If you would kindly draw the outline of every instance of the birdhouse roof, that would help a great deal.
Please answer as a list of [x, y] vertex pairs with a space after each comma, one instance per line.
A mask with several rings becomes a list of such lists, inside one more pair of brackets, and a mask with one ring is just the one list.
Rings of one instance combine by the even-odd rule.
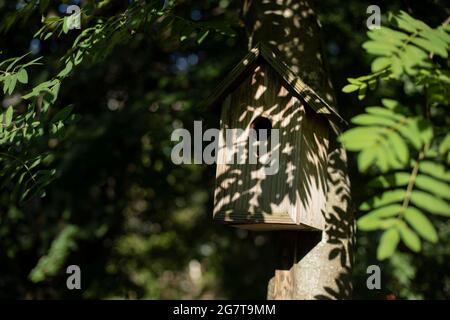
[[289, 87], [299, 96], [318, 114], [322, 114], [335, 123], [339, 125], [346, 124], [346, 121], [322, 98], [287, 66], [274, 52], [265, 45], [261, 43], [255, 47], [236, 65], [222, 82], [218, 86], [204, 103], [207, 108], [216, 106], [217, 102], [221, 100], [235, 88], [256, 66], [261, 59], [265, 61], [276, 71]]

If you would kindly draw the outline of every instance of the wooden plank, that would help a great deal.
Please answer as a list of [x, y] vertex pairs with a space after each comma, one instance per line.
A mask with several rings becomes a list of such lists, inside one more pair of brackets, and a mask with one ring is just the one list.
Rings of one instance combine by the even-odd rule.
[[322, 114], [338, 125], [347, 125], [347, 122], [336, 112], [336, 108], [332, 107], [323, 99], [310, 87], [297, 76], [278, 56], [278, 55], [262, 43], [260, 43], [251, 50], [230, 72], [226, 77], [216, 88], [210, 96], [205, 101], [201, 106], [208, 108], [217, 108], [224, 97], [241, 84], [241, 82], [263, 60], [270, 64], [278, 73], [290, 88], [297, 94], [317, 113]]
[[[216, 179], [217, 185], [215, 197], [215, 214], [227, 212], [244, 212], [247, 216], [247, 220], [259, 224], [261, 217], [266, 222], [271, 222], [268, 215], [277, 220], [277, 215], [290, 214], [289, 221], [276, 221], [280, 223], [296, 223], [295, 216], [289, 196], [290, 187], [282, 176], [285, 170], [284, 165], [289, 163], [288, 159], [280, 152], [280, 168], [278, 174], [272, 175], [264, 175], [262, 164], [248, 164], [248, 157], [249, 150], [248, 144], [244, 146], [244, 154], [248, 156], [244, 164], [223, 164], [229, 153], [235, 153], [240, 145], [238, 141], [234, 141], [234, 149], [230, 151], [224, 148], [219, 149]], [[254, 73], [249, 77], [234, 91], [227, 98], [222, 109], [221, 124], [221, 137], [224, 138], [226, 128], [237, 128], [245, 131], [243, 141], [248, 141], [248, 131], [253, 120], [259, 116], [263, 116], [271, 120], [274, 129], [279, 129], [283, 119], [294, 113], [292, 109], [294, 98], [282, 84], [281, 80], [274, 70], [266, 65], [261, 65], [256, 68]], [[285, 125], [290, 123], [285, 121]]]
[[335, 117], [341, 124], [346, 124], [346, 121], [336, 112], [336, 108], [332, 107], [323, 99], [310, 87], [302, 81], [300, 77], [296, 76], [294, 72], [271, 50], [268, 47], [261, 43], [259, 46], [261, 55], [279, 74], [299, 96], [303, 98], [306, 103], [317, 113]]
[[249, 223], [242, 224], [234, 223], [229, 223], [230, 226], [248, 230], [251, 231], [311, 231], [309, 232], [316, 231], [320, 231], [311, 227], [301, 224], [292, 224], [270, 223], [259, 223], [261, 224]]
[[245, 73], [251, 72], [256, 66], [255, 62], [260, 54], [260, 50], [258, 46], [249, 51], [249, 52], [227, 75], [219, 84], [214, 90], [212, 94], [202, 103], [201, 107], [210, 108], [210, 107], [215, 108], [222, 103], [219, 101], [225, 98], [225, 97], [230, 91], [235, 89], [235, 86], [240, 84], [240, 83], [247, 74]]
[[220, 211], [214, 216], [214, 220], [220, 221], [225, 223], [242, 224], [250, 223], [255, 224], [281, 224], [292, 225], [297, 223], [292, 220], [291, 216], [287, 213], [276, 212], [274, 213], [255, 213], [251, 214], [247, 212], [235, 212], [233, 209], [228, 211]]
[[299, 167], [296, 175], [297, 195], [296, 206], [298, 221], [321, 230], [325, 229], [325, 224], [324, 213], [326, 209], [326, 203], [327, 183], [326, 185], [327, 169], [328, 133], [328, 127], [324, 119], [307, 108], [305, 108], [305, 114], [303, 115], [301, 141], [296, 143], [301, 146], [298, 161]]
[[278, 241], [280, 248], [278, 262], [275, 269], [275, 273], [273, 279], [273, 296], [278, 300], [285, 300], [292, 299], [293, 295], [293, 289], [295, 286], [294, 282], [295, 280], [293, 267], [296, 261], [295, 261], [297, 249], [297, 238], [296, 233], [288, 232], [284, 232], [279, 235]]
[[[262, 164], [224, 164], [229, 152], [224, 148], [219, 148], [218, 157], [214, 210], [215, 219], [240, 224], [244, 222], [259, 224], [262, 222], [270, 224], [281, 224], [281, 228], [290, 229], [289, 225], [295, 225], [300, 229], [323, 229], [324, 225], [322, 213], [326, 189], [322, 182], [323, 177], [318, 177], [319, 172], [326, 175], [326, 164], [322, 159], [326, 155], [327, 143], [326, 136], [328, 128], [325, 120], [303, 105], [301, 101], [289, 91], [284, 82], [272, 67], [264, 63], [256, 68], [253, 74], [242, 82], [242, 84], [225, 99], [222, 110], [221, 123], [220, 145], [224, 145], [225, 129], [239, 128], [247, 132], [252, 121], [259, 116], [263, 116], [270, 120], [274, 129], [278, 129], [280, 134], [279, 157], [279, 172], [269, 177], [261, 171]], [[244, 154], [248, 155], [248, 146], [244, 147]], [[235, 148], [232, 153], [240, 146], [236, 142]]]

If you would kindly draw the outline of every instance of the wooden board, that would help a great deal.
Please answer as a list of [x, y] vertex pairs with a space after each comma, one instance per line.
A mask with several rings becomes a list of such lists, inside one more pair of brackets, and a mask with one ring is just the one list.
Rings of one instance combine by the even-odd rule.
[[[223, 164], [231, 151], [223, 147], [219, 149], [218, 156], [214, 210], [215, 219], [229, 223], [235, 223], [248, 228], [248, 223], [257, 224], [277, 225], [274, 229], [310, 228], [315, 230], [324, 228], [323, 211], [325, 207], [325, 184], [327, 139], [328, 127], [324, 118], [317, 115], [311, 110], [293, 93], [289, 89], [276, 71], [269, 64], [262, 63], [224, 100], [221, 115], [221, 140], [226, 138], [225, 129], [240, 128], [247, 134], [253, 120], [260, 115], [270, 120], [274, 129], [279, 129], [280, 137], [278, 148], [280, 162], [278, 174], [272, 175], [264, 175], [261, 164], [227, 164]], [[231, 153], [236, 152], [240, 145], [237, 141]], [[244, 146], [244, 155], [248, 157], [248, 146]], [[247, 140], [244, 133], [243, 141]]]
[[251, 49], [247, 55], [231, 70], [225, 79], [221, 82], [210, 96], [204, 101], [203, 106], [207, 108], [211, 107], [214, 108], [220, 105], [222, 100], [232, 91], [241, 84], [241, 81], [259, 65], [264, 62], [269, 64], [278, 74], [284, 80], [287, 87], [295, 92], [317, 113], [322, 114], [339, 127], [348, 124], [336, 111], [336, 107], [331, 106], [289, 68], [278, 56], [276, 52], [274, 52], [262, 43], [259, 44]]

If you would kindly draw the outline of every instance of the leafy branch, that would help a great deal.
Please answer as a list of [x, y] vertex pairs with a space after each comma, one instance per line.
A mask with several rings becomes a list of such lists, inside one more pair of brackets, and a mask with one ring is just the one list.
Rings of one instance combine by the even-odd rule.
[[372, 74], [360, 77], [355, 79], [351, 78], [347, 79], [350, 83], [343, 88], [343, 92], [350, 93], [358, 90], [360, 100], [364, 99], [367, 88], [375, 89], [378, 81], [383, 80], [398, 80], [404, 75], [415, 76], [419, 73], [430, 76], [436, 67], [428, 57], [437, 55], [443, 58], [448, 58], [448, 54], [447, 50], [450, 44], [449, 26], [446, 23], [434, 29], [430, 27], [421, 21], [413, 18], [405, 12], [401, 11], [397, 14], [389, 13], [390, 27], [382, 27], [379, 29], [370, 30], [367, 34], [370, 40], [363, 44], [363, 48], [371, 55], [376, 56], [371, 65]]
[[450, 100], [448, 85], [450, 79], [447, 67], [431, 60], [436, 55], [442, 58], [448, 58], [448, 49], [450, 45], [450, 30], [446, 24], [433, 29], [421, 21], [415, 19], [404, 12], [395, 14], [391, 13], [389, 18], [392, 28], [386, 27], [368, 32], [370, 40], [364, 43], [363, 47], [370, 55], [375, 56], [371, 66], [372, 73], [358, 78], [348, 79], [350, 83], [343, 88], [344, 93], [358, 91], [359, 100], [364, 98], [367, 88], [376, 89], [378, 83], [385, 81], [403, 82], [410, 81], [420, 88], [426, 102], [420, 109], [415, 106], [408, 107], [393, 99], [381, 99], [381, 106], [366, 107], [364, 113], [354, 117], [351, 121], [355, 126], [342, 134], [340, 140], [348, 151], [358, 152], [358, 167], [360, 172], [377, 175], [367, 185], [372, 192], [371, 196], [360, 205], [359, 210], [365, 213], [358, 220], [358, 228], [363, 231], [382, 231], [377, 252], [378, 259], [382, 260], [393, 256], [401, 240], [411, 251], [418, 252], [423, 248], [421, 239], [434, 243], [438, 241], [438, 233], [426, 213], [439, 217], [450, 218], [450, 174], [444, 163], [450, 164], [449, 150], [450, 144], [449, 124], [437, 125], [433, 115], [438, 115], [441, 109], [448, 107]]

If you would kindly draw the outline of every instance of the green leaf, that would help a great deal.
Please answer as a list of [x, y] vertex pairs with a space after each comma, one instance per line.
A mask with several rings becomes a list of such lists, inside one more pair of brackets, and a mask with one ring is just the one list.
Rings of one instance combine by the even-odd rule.
[[407, 40], [408, 36], [405, 33], [391, 29], [387, 27], [382, 26], [381, 28], [372, 30], [368, 32], [368, 34], [369, 38], [376, 41], [387, 42], [392, 43], [390, 44], [396, 45], [400, 42], [404, 40]]
[[425, 175], [420, 175], [416, 177], [415, 185], [419, 188], [429, 192], [437, 195], [448, 200], [450, 200], [450, 186], [446, 183], [430, 177]]
[[393, 77], [398, 78], [402, 75], [403, 71], [403, 64], [401, 60], [398, 56], [393, 56], [392, 58], [391, 69]]
[[397, 27], [405, 31], [410, 32], [412, 33], [416, 31], [416, 28], [397, 16], [398, 15], [392, 15], [389, 20], [390, 20], [391, 23]]
[[[0, 62], [0, 67], [2, 67], [2, 66], [7, 64], [8, 63], [12, 62], [16, 63], [17, 62], [16, 60], [19, 58], [14, 57], [12, 58], [11, 58], [4, 60]], [[9, 70], [10, 68], [10, 67], [9, 65], [5, 71]], [[14, 62], [15, 60], [16, 62]]]
[[359, 86], [354, 84], [349, 84], [347, 85], [342, 88], [342, 92], [347, 93], [353, 92], [359, 89]]
[[401, 162], [402, 164], [406, 164], [408, 162], [409, 158], [409, 150], [403, 138], [394, 131], [391, 131], [388, 136], [388, 140], [391, 146], [397, 157]]
[[433, 243], [436, 243], [438, 239], [437, 233], [434, 227], [427, 217], [423, 213], [417, 209], [412, 207], [408, 207], [404, 213], [404, 218], [420, 236], [429, 241]]
[[360, 172], [365, 172], [376, 159], [377, 157], [377, 149], [375, 148], [366, 148], [368, 149], [363, 149], [358, 155], [358, 167]]
[[405, 190], [401, 189], [396, 189], [398, 190], [390, 190], [386, 191], [381, 195], [373, 197], [361, 204], [360, 209], [361, 210], [368, 210], [372, 208], [376, 208], [389, 204], [402, 201], [405, 195]]
[[437, 54], [438, 55], [444, 58], [447, 58], [448, 56], [447, 50], [443, 47], [440, 46], [439, 43], [429, 39], [421, 38], [412, 38], [412, 42], [418, 46], [431, 53]]
[[24, 84], [28, 83], [28, 76], [27, 72], [23, 67], [22, 70], [21, 68], [17, 74], [17, 80], [22, 83]]
[[364, 216], [359, 219], [358, 220], [357, 224], [358, 228], [358, 230], [365, 231], [371, 231], [380, 229], [381, 220], [375, 218]]
[[54, 85], [54, 81], [45, 81], [34, 87], [31, 92], [28, 93], [21, 98], [26, 99], [28, 99], [32, 97], [37, 96], [42, 92], [44, 91], [48, 92], [50, 90], [50, 86]]
[[204, 31], [202, 35], [201, 35], [197, 41], [198, 44], [201, 44], [205, 39], [209, 33], [209, 30], [205, 30], [207, 31]]
[[399, 16], [402, 19], [408, 23], [415, 28], [416, 31], [423, 30], [427, 30], [431, 28], [426, 24], [420, 20], [416, 19], [411, 16], [406, 12], [402, 10], [401, 9]]
[[11, 95], [14, 90], [16, 85], [17, 79], [17, 74], [10, 74], [8, 78], [7, 79], [9, 78], [9, 81], [7, 89], [7, 93]]
[[391, 59], [387, 57], [378, 57], [372, 62], [371, 67], [373, 73], [377, 72], [387, 68], [391, 65]]
[[409, 119], [406, 124], [402, 126], [398, 126], [397, 129], [401, 134], [401, 135], [407, 139], [408, 139], [409, 143], [417, 150], [421, 150], [423, 143], [419, 126], [418, 121], [419, 123], [419, 119], [415, 118], [413, 119]]
[[390, 165], [386, 156], [386, 154], [385, 149], [383, 145], [376, 145], [372, 147], [371, 148], [375, 149], [375, 151], [377, 154], [377, 158], [375, 164], [379, 169], [383, 173], [388, 171]]
[[366, 214], [365, 217], [376, 218], [383, 218], [390, 217], [398, 215], [401, 211], [402, 210], [402, 206], [398, 204], [393, 204], [391, 205], [385, 206], [374, 210]]
[[382, 234], [377, 250], [377, 257], [379, 260], [383, 260], [390, 257], [395, 251], [398, 245], [400, 238], [398, 231], [396, 228], [390, 228]]
[[448, 152], [450, 149], [450, 134], [447, 134], [439, 146], [439, 152], [440, 154], [444, 154]]
[[44, 41], [50, 38], [53, 34], [53, 32], [48, 32], [44, 37], [43, 39]]
[[351, 122], [358, 125], [362, 125], [366, 126], [370, 125], [383, 126], [393, 126], [397, 124], [397, 122], [389, 118], [384, 116], [365, 113], [356, 116], [351, 119]]
[[372, 188], [389, 188], [396, 187], [405, 186], [408, 184], [410, 177], [410, 173], [400, 172], [399, 172], [389, 175], [381, 175], [369, 181], [367, 185]]
[[78, 50], [77, 53], [76, 53], [73, 61], [74, 65], [78, 65], [83, 61], [84, 57], [83, 52], [82, 50]]
[[380, 220], [380, 229], [384, 230], [392, 228], [403, 222], [400, 219], [396, 218], [387, 218], [389, 219], [384, 219]]
[[396, 49], [395, 46], [387, 42], [371, 41], [366, 41], [362, 46], [367, 52], [374, 55], [385, 56], [389, 56]]
[[430, 161], [421, 161], [419, 165], [419, 171], [423, 173], [425, 173], [436, 178], [441, 179], [445, 181], [450, 182], [450, 172], [446, 171], [445, 167], [441, 164]]
[[65, 34], [67, 34], [69, 30], [69, 20], [70, 16], [66, 16], [68, 17], [64, 17], [63, 22], [63, 24], [62, 29]]
[[372, 127], [359, 127], [348, 130], [341, 135], [339, 139], [349, 151], [358, 151], [364, 148], [366, 148], [375, 143], [378, 137], [374, 133], [380, 130], [380, 128]]
[[11, 78], [8, 73], [7, 75], [6, 73], [5, 78], [3, 81], [3, 93], [6, 94], [6, 93], [9, 89], [9, 85], [11, 81]]
[[46, 254], [40, 257], [37, 264], [30, 272], [28, 278], [35, 283], [42, 281], [47, 278], [58, 274], [65, 263], [71, 251], [75, 250], [77, 246], [77, 238], [80, 233], [79, 227], [67, 223], [52, 242], [50, 247]]
[[28, 165], [28, 170], [29, 170], [35, 167], [41, 163], [42, 159], [41, 157], [38, 157], [36, 160], [35, 159], [31, 165]]
[[421, 139], [423, 142], [427, 144], [430, 143], [433, 138], [434, 135], [433, 128], [432, 124], [428, 121], [424, 119], [419, 119], [417, 125], [420, 131]]
[[13, 107], [11, 106], [9, 106], [6, 111], [4, 115], [4, 123], [5, 127], [11, 126], [10, 125], [12, 121], [13, 115]]
[[377, 86], [377, 82], [378, 83], [377, 79], [372, 79], [374, 80], [369, 80], [368, 85], [370, 90], [375, 90]]
[[400, 223], [401, 223], [401, 220], [394, 218], [382, 219], [374, 217], [367, 216], [365, 215], [359, 219], [357, 224], [358, 226], [358, 230], [363, 231], [372, 231], [382, 229], [389, 229], [395, 226]]
[[407, 73], [413, 75], [417, 74], [417, 67], [421, 66], [425, 66], [426, 64], [424, 61], [428, 59], [428, 54], [424, 51], [417, 47], [412, 45], [406, 45], [402, 54], [402, 59]]
[[381, 107], [374, 106], [372, 107], [367, 107], [365, 110], [367, 113], [375, 115], [383, 116], [389, 118], [390, 118], [396, 121], [401, 120], [405, 118], [400, 115], [397, 114], [391, 110]]
[[431, 213], [445, 216], [450, 217], [450, 207], [447, 202], [437, 197], [421, 191], [413, 191], [411, 195], [411, 202], [415, 205]]
[[[450, 44], [450, 34], [446, 32], [444, 26], [439, 26], [436, 30], [435, 28], [436, 36], [438, 37], [443, 41], [448, 44]], [[450, 30], [449, 31], [450, 33]]]
[[383, 157], [386, 158], [389, 168], [394, 169], [403, 169], [405, 164], [400, 161], [396, 151], [392, 146], [392, 143], [384, 143], [382, 146], [382, 152], [379, 156], [379, 158]]
[[382, 100], [381, 98], [381, 102], [383, 106], [391, 110], [394, 110], [400, 106], [400, 103], [396, 100], [387, 98], [383, 98]]
[[362, 84], [364, 83], [360, 81], [359, 78], [355, 79], [356, 78], [347, 78], [348, 82], [351, 84], [353, 84], [357, 86], [358, 87]]
[[13, 74], [9, 73], [11, 74], [7, 74], [5, 79], [3, 83], [3, 93], [6, 94], [11, 94], [16, 86], [17, 78], [17, 74]]
[[397, 225], [402, 240], [408, 248], [415, 252], [419, 252], [421, 248], [421, 243], [420, 238], [404, 223], [402, 223]]
[[60, 71], [60, 74], [59, 72], [58, 76], [63, 78], [64, 77], [65, 77], [72, 71], [73, 67], [73, 63], [70, 61], [69, 60], [66, 64], [64, 69]]
[[69, 116], [73, 109], [73, 105], [70, 105], [65, 107], [56, 113], [54, 117], [52, 118], [51, 123], [55, 123], [60, 121], [64, 121]]
[[397, 14], [395, 14], [391, 15], [389, 20], [396, 26], [401, 29], [405, 30], [405, 31], [413, 33], [420, 30], [429, 28], [426, 24], [419, 20], [415, 19], [405, 12], [401, 11]]
[[12, 63], [7, 67], [5, 71], [8, 72], [14, 70], [14, 68], [13, 67], [20, 61], [25, 57], [31, 53], [29, 52], [17, 58], [8, 59], [7, 61], [12, 61]]
[[365, 98], [367, 90], [367, 85], [365, 84], [361, 86], [360, 87], [358, 91], [358, 99], [361, 100]]

